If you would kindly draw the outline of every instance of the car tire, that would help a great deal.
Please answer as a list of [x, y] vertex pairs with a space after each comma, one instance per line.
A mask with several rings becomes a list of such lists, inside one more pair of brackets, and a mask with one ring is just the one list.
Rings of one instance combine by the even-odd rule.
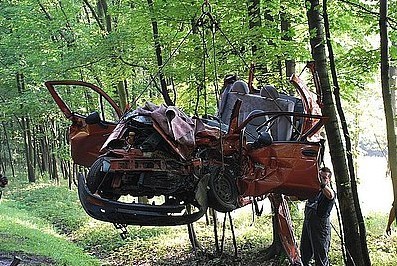
[[230, 172], [226, 170], [222, 173], [220, 168], [216, 171], [213, 172], [215, 173], [211, 175], [208, 182], [209, 189], [208, 194], [208, 206], [220, 212], [226, 213], [231, 211], [237, 208], [238, 189], [237, 188], [235, 179], [232, 177]]
[[103, 188], [106, 187], [110, 188], [111, 186], [111, 178], [108, 177], [106, 173], [102, 171], [103, 160], [104, 161], [108, 159], [107, 157], [100, 157], [92, 164], [88, 172], [86, 179], [86, 184], [90, 192], [93, 194], [97, 193], [100, 196], [104, 198], [109, 199], [117, 200], [120, 196], [111, 192], [102, 190], [101, 187]]

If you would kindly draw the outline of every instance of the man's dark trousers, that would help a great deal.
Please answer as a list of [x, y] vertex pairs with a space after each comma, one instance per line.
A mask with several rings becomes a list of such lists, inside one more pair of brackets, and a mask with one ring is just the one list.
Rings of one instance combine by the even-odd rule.
[[309, 262], [314, 254], [315, 264], [317, 266], [329, 266], [328, 253], [327, 255], [329, 249], [331, 236], [330, 231], [330, 217], [324, 218], [317, 217], [316, 210], [312, 209], [305, 211], [305, 219], [304, 221], [301, 239], [301, 248], [300, 246], [302, 262], [304, 266], [309, 265]]

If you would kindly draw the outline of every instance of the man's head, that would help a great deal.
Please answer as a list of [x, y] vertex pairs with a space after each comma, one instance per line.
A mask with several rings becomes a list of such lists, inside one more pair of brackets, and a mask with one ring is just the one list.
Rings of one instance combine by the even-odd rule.
[[327, 167], [322, 167], [319, 171], [319, 175], [322, 183], [329, 184], [331, 180], [332, 173], [330, 169]]

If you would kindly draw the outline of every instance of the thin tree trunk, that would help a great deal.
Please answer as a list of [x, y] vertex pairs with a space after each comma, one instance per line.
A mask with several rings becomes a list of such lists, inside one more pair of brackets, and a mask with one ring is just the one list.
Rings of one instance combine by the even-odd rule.
[[[260, 0], [248, 0], [248, 9], [249, 25], [249, 29], [257, 29], [261, 27], [260, 5]], [[254, 42], [251, 47], [252, 55], [253, 53], [254, 57], [255, 59], [255, 55], [258, 49], [258, 45]]]
[[[23, 135], [24, 143], [24, 149], [26, 164], [27, 165], [28, 177], [29, 182], [34, 182], [36, 181], [35, 172], [32, 164], [32, 160], [31, 153], [32, 155], [31, 141], [31, 137], [29, 118], [28, 116], [23, 115], [21, 118], [21, 127]], [[25, 87], [23, 74], [19, 73], [16, 74], [16, 79], [18, 91], [21, 95], [23, 92]]]
[[52, 139], [49, 154], [49, 172], [50, 178], [58, 182], [59, 180], [58, 170], [57, 159], [55, 155], [55, 151], [58, 146], [59, 138], [56, 128], [56, 122], [52, 119], [49, 124], [50, 125], [51, 139]]
[[36, 139], [36, 145], [35, 150], [36, 152], [37, 164], [36, 164], [39, 169], [41, 175], [43, 175], [44, 171], [43, 164], [43, 148], [42, 141], [44, 137], [44, 135], [42, 131], [42, 127], [40, 125], [36, 125], [36, 130], [35, 128], [36, 135], [35, 133]]
[[29, 182], [35, 182], [35, 177], [33, 167], [31, 160], [31, 150], [30, 146], [31, 146], [29, 142], [30, 142], [29, 138], [30, 134], [28, 134], [29, 130], [28, 128], [29, 122], [28, 124], [29, 120], [27, 117], [22, 117], [21, 120], [22, 129], [23, 133], [24, 147], [25, 160], [27, 168], [28, 178]]
[[[380, 29], [381, 58], [381, 76], [382, 92], [386, 122], [386, 126], [388, 147], [388, 163], [390, 170], [393, 188], [394, 196], [394, 201], [397, 205], [397, 150], [395, 126], [394, 118], [395, 118], [393, 103], [390, 87], [389, 78], [389, 57], [387, 19], [388, 9], [388, 5], [387, 0], [380, 0], [380, 17], [379, 21]], [[397, 208], [395, 208], [396, 212], [397, 215]]]
[[359, 225], [360, 239], [363, 256], [366, 265], [371, 265], [366, 239], [366, 232], [364, 220], [362, 214], [358, 195], [356, 178], [351, 141], [349, 132], [348, 127], [342, 106], [340, 96], [340, 89], [337, 77], [335, 61], [334, 56], [329, 27], [329, 23], [327, 11], [327, 0], [324, 0], [323, 5], [324, 26], [325, 26], [327, 44], [330, 61], [330, 66], [334, 88], [334, 92], [336, 103], [337, 109], [341, 123], [345, 141], [347, 161], [350, 175], [351, 183], [352, 194], [355, 208]]
[[361, 246], [359, 227], [351, 186], [346, 160], [346, 155], [343, 146], [336, 112], [333, 100], [327, 68], [327, 61], [324, 43], [323, 22], [320, 12], [319, 0], [309, 0], [307, 8], [307, 14], [309, 27], [311, 51], [319, 75], [324, 104], [323, 110], [323, 115], [329, 118], [328, 122], [325, 126], [336, 182], [338, 195], [338, 200], [342, 216], [342, 220], [344, 232], [346, 247], [351, 257], [348, 257], [348, 265], [366, 265]]
[[39, 156], [38, 153], [37, 140], [37, 136], [36, 127], [37, 126], [34, 125], [30, 126], [31, 132], [31, 144], [32, 152], [31, 154], [32, 158], [32, 162], [35, 169], [37, 168], [38, 164], [38, 160]]
[[[112, 25], [112, 22], [116, 20], [109, 14], [108, 9], [108, 5], [106, 0], [100, 0], [97, 2], [98, 20], [98, 24], [101, 25], [105, 25], [104, 29], [107, 33], [111, 33], [117, 27]], [[120, 80], [118, 81], [113, 83], [114, 88], [115, 87], [117, 95], [119, 96], [119, 105], [123, 111], [125, 109], [127, 105], [127, 95], [125, 83], [126, 83], [125, 80]], [[117, 44], [114, 45], [114, 49], [116, 52], [117, 48]], [[94, 10], [91, 11], [94, 12]]]
[[71, 189], [72, 187], [73, 182], [74, 170], [72, 162], [69, 160], [67, 161], [69, 173], [68, 180], [68, 188]]
[[3, 137], [2, 130], [1, 128], [0, 131], [0, 173], [6, 174], [6, 169], [5, 164], [6, 166], [7, 160], [6, 149], [3, 147], [5, 146], [4, 144], [6, 141], [1, 138], [2, 135]]
[[[283, 11], [280, 15], [281, 19], [281, 29], [282, 35], [281, 39], [287, 41], [292, 41], [292, 37], [288, 34], [291, 27], [291, 24], [286, 15]], [[295, 73], [295, 60], [291, 58], [285, 60], [285, 76], [288, 82], [291, 76]], [[295, 91], [291, 86], [288, 87], [292, 89], [290, 89], [289, 92], [290, 95], [294, 95]]]
[[[260, 10], [260, 0], [248, 0], [247, 3], [249, 22], [249, 29], [258, 31], [262, 25]], [[270, 259], [281, 254], [282, 252], [282, 246], [281, 242], [277, 228], [278, 228], [277, 222], [276, 215], [272, 216], [273, 237], [273, 241], [270, 247], [266, 251], [266, 257]], [[261, 39], [261, 36], [255, 36], [254, 41], [251, 45], [251, 51], [255, 62], [260, 59], [256, 58], [261, 55], [260, 51], [260, 46], [257, 45], [257, 41]], [[256, 67], [261, 73], [257, 73], [257, 79], [260, 79], [259, 82], [265, 82], [265, 78], [261, 78], [261, 75], [266, 76], [267, 69], [262, 66], [260, 60]], [[271, 202], [272, 209], [272, 213], [276, 213], [275, 203], [270, 196], [269, 199]]]
[[4, 132], [5, 139], [8, 153], [9, 158], [9, 162], [11, 169], [13, 178], [15, 178], [15, 173], [13, 161], [10, 145], [9, 139], [6, 127], [4, 122], [1, 122]]
[[40, 146], [41, 154], [40, 167], [42, 172], [47, 172], [48, 170], [48, 148], [47, 135], [46, 131], [42, 125], [39, 126], [39, 131], [42, 135], [42, 137], [40, 140]]
[[118, 81], [117, 86], [117, 90], [119, 98], [120, 106], [121, 110], [125, 110], [127, 106], [128, 102], [126, 89], [125, 82], [126, 84], [125, 80], [123, 81]]
[[159, 68], [159, 76], [161, 87], [162, 94], [165, 102], [168, 105], [174, 105], [174, 104], [169, 95], [166, 83], [165, 77], [162, 70], [163, 66], [162, 51], [160, 42], [159, 38], [158, 25], [156, 20], [154, 11], [153, 2], [152, 0], [147, 0], [147, 1], [149, 8], [150, 14], [153, 33], [153, 37], [154, 41], [156, 55], [158, 68]]
[[31, 126], [30, 117], [28, 116], [25, 117], [26, 127], [26, 137], [27, 143], [28, 159], [27, 164], [28, 162], [28, 170], [29, 182], [36, 182], [35, 171], [34, 157], [33, 138], [31, 128]]
[[389, 87], [391, 94], [391, 100], [393, 113], [394, 115], [396, 113], [395, 106], [396, 108], [395, 103], [396, 98], [395, 96], [395, 92], [397, 88], [397, 67], [390, 65], [389, 66]]
[[102, 24], [106, 26], [106, 30], [108, 34], [109, 33], [112, 31], [112, 25], [111, 21], [112, 21], [110, 14], [108, 12], [108, 8], [107, 1], [105, 0], [99, 0], [97, 3], [97, 8], [100, 20], [101, 20]]

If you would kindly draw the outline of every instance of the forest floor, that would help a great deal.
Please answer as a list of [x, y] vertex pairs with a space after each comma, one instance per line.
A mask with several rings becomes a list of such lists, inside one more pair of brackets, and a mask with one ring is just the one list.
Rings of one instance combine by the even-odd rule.
[[[230, 225], [225, 227], [224, 253], [216, 252], [213, 223], [208, 224], [204, 218], [196, 222], [194, 226], [201, 249], [196, 252], [192, 250], [186, 226], [166, 227], [148, 227], [128, 226], [129, 234], [126, 240], [122, 240], [113, 225], [93, 220], [86, 215], [79, 204], [75, 191], [69, 191], [65, 185], [58, 186], [47, 182], [40, 184], [17, 184], [10, 181], [10, 185], [5, 191], [4, 198], [0, 205], [0, 266], [9, 266], [15, 255], [22, 259], [20, 266], [74, 265], [79, 266], [104, 265], [108, 266], [131, 265], [151, 266], [190, 265], [210, 266], [215, 265], [244, 265], [248, 266], [259, 265], [290, 265], [285, 257], [268, 260], [266, 251], [272, 242], [271, 214], [268, 200], [263, 201], [264, 213], [253, 222], [250, 205], [232, 213], [237, 245], [237, 257], [235, 257]], [[394, 228], [391, 236], [386, 236], [384, 232], [387, 215], [392, 199], [390, 181], [385, 175], [385, 160], [378, 157], [370, 157], [360, 161], [360, 167], [358, 171], [360, 200], [367, 228], [367, 240], [373, 265], [394, 265], [397, 260], [397, 232]], [[332, 265], [343, 265], [336, 214], [333, 210], [332, 222], [336, 228], [332, 233], [330, 257]], [[298, 241], [301, 232], [303, 202], [293, 206], [292, 216]], [[218, 214], [218, 238], [221, 243], [224, 215]]]

